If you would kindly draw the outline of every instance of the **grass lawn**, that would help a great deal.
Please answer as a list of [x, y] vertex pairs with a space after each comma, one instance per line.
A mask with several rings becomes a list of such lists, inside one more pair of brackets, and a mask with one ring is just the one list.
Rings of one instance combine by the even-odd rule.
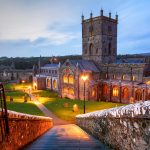
[[[57, 93], [47, 90], [38, 90], [32, 92], [36, 97], [37, 95], [37, 99], [42, 103], [51, 111], [56, 115], [62, 119], [70, 121], [74, 121], [76, 115], [84, 113], [83, 112], [83, 101], [79, 100], [63, 99], [59, 98]], [[43, 115], [43, 114], [36, 106], [33, 102], [28, 99], [28, 102], [26, 103], [25, 104], [24, 99], [25, 93], [21, 91], [23, 91], [23, 89], [27, 88], [32, 84], [27, 84], [23, 83], [25, 84], [17, 84], [9, 85], [5, 85], [5, 88], [9, 88], [14, 90], [6, 93], [7, 99], [7, 103], [8, 109], [24, 113], [32, 114], [37, 115]], [[123, 104], [107, 102], [98, 102], [86, 101], [86, 113], [98, 110], [106, 109], [114, 107], [123, 105]], [[78, 105], [78, 112], [73, 112], [73, 105], [76, 104]], [[13, 97], [13, 102], [10, 102], [10, 98], [9, 96]], [[68, 106], [63, 105], [65, 104], [66, 102]]]
[[22, 90], [27, 89], [30, 85], [31, 87], [31, 83], [11, 83], [9, 84], [5, 84], [4, 87], [5, 90]]
[[[83, 101], [78, 100], [62, 99], [56, 98], [52, 98], [54, 99], [51, 99], [45, 103], [44, 104], [46, 107], [59, 117], [65, 120], [73, 121], [74, 120], [76, 115], [84, 113], [83, 112]], [[103, 102], [94, 102], [86, 101], [86, 105], [85, 103], [86, 109], [86, 113], [89, 112], [95, 111], [98, 110], [106, 109], [118, 106], [120, 106], [122, 105], [117, 103]], [[73, 105], [76, 104], [78, 105], [78, 112], [74, 112], [72, 111], [73, 109]], [[64, 107], [65, 102], [66, 103], [68, 103], [68, 107]]]
[[39, 97], [46, 97], [53, 98], [58, 96], [59, 95], [55, 92], [48, 90], [35, 90], [37, 91], [33, 91], [32, 94]]
[[16, 97], [25, 96], [26, 94], [26, 93], [19, 91], [11, 91], [9, 92], [5, 92], [6, 97], [7, 96]]
[[23, 102], [19, 102], [18, 98], [16, 101], [12, 102], [7, 101], [7, 107], [10, 111], [11, 110], [19, 112], [28, 114], [37, 115], [43, 116], [44, 115], [37, 107], [33, 102], [29, 102], [25, 103]]
[[[74, 121], [76, 115], [84, 113], [83, 112], [83, 101], [79, 100], [63, 99], [56, 97], [51, 97], [53, 98], [47, 97], [43, 93], [43, 97], [37, 97], [40, 102], [42, 103], [51, 111], [56, 115], [62, 119], [70, 121]], [[106, 109], [118, 106], [122, 106], [123, 104], [118, 103], [104, 102], [98, 102], [86, 101], [86, 114], [87, 112], [91, 112], [93, 111]], [[73, 112], [73, 105], [76, 104], [78, 105], [78, 112]], [[65, 105], [63, 104], [68, 103], [68, 107], [63, 106]], [[39, 91], [41, 94], [42, 92], [45, 93], [43, 91]], [[50, 93], [52, 93], [51, 91]]]
[[[5, 93], [6, 97], [7, 107], [10, 111], [11, 110], [24, 113], [35, 115], [44, 115], [37, 107], [32, 101], [31, 102], [29, 96], [28, 98], [28, 102], [24, 102], [24, 96], [27, 95], [26, 93], [22, 92], [22, 89], [26, 88], [24, 87], [29, 88], [27, 87], [31, 85], [32, 84], [23, 83], [25, 84], [7, 84], [3, 87], [8, 90], [12, 90], [13, 91], [8, 91]], [[13, 99], [13, 102], [10, 102], [10, 97], [14, 98]]]

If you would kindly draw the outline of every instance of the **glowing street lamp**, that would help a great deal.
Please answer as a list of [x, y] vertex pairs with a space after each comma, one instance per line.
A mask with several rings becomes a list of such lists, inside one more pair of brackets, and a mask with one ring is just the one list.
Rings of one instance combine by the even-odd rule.
[[25, 80], [22, 80], [22, 83], [25, 83]]
[[86, 75], [82, 75], [81, 78], [83, 80], [84, 84], [84, 114], [85, 112], [85, 83], [88, 79], [88, 76]]

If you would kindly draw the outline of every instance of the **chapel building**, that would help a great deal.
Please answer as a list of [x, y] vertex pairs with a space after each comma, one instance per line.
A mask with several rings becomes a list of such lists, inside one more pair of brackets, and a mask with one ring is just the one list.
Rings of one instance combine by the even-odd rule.
[[[115, 19], [111, 17], [111, 12], [108, 17], [103, 15], [103, 10], [100, 11], [100, 16], [94, 17], [91, 12], [89, 19], [84, 19], [84, 16], [82, 16], [82, 60], [66, 60], [65, 63], [60, 66], [59, 71], [59, 82], [58, 91], [60, 97], [65, 97], [73, 99], [77, 99], [93, 101], [104, 101], [126, 103], [131, 103], [142, 100], [146, 100], [150, 99], [150, 63], [140, 63], [135, 61], [122, 63], [117, 61], [117, 33], [118, 15], [116, 15]], [[82, 80], [83, 75], [88, 77], [86, 81]]]

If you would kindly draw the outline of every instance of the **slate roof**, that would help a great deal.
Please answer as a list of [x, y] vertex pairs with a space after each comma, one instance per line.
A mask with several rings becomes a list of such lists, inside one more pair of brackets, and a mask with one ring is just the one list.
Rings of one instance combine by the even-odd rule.
[[78, 64], [80, 70], [82, 71], [86, 71], [99, 72], [99, 70], [96, 65], [95, 65], [93, 61], [83, 60], [70, 60], [71, 63], [76, 66]]
[[57, 68], [59, 64], [46, 64], [42, 67], [56, 67]]
[[125, 59], [119, 59], [118, 58], [117, 63], [145, 63], [145, 59], [141, 58], [127, 58]]

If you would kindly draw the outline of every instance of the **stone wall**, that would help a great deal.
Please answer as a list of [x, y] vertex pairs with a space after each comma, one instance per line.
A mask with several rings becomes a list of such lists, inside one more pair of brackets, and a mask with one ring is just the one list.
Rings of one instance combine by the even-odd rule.
[[76, 116], [76, 123], [81, 127], [86, 130], [99, 139], [105, 143], [109, 145], [114, 149], [121, 150], [146, 150], [150, 149], [150, 101], [146, 101], [144, 102], [140, 102], [135, 104], [131, 104], [126, 106], [118, 107], [106, 110], [94, 112]]
[[24, 113], [19, 113], [12, 111], [8, 111], [9, 123], [10, 132], [8, 136], [8, 140], [7, 138], [1, 143], [0, 144], [0, 149], [3, 150], [16, 150], [22, 147], [31, 142], [41, 135], [53, 126], [53, 123], [51, 118], [47, 117], [38, 116], [23, 114]]

